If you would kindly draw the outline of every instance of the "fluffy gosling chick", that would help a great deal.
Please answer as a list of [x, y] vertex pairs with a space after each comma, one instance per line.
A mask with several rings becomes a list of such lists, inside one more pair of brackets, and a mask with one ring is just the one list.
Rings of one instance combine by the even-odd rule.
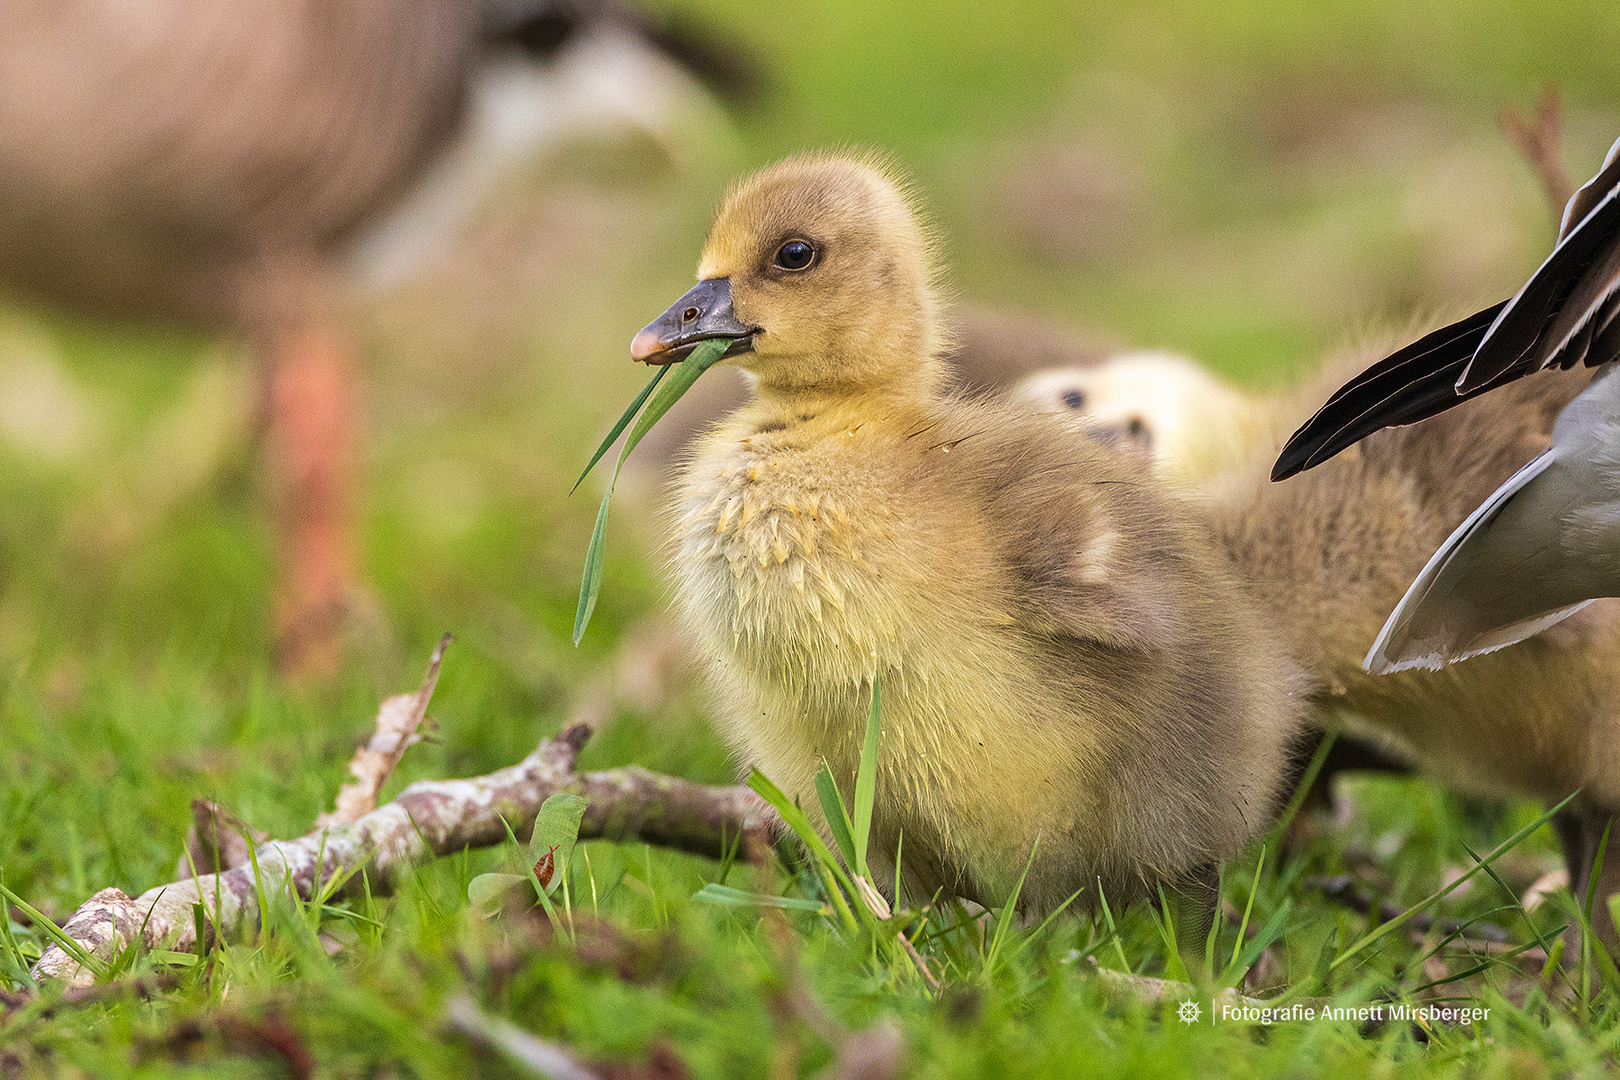
[[1262, 445], [1270, 446], [1271, 412], [1267, 404], [1223, 382], [1189, 358], [1165, 351], [1137, 351], [1119, 354], [1094, 367], [1049, 369], [1027, 376], [1010, 391], [1013, 398], [1044, 410], [1078, 417], [1125, 448], [1149, 455], [1157, 472], [1168, 479], [1199, 486], [1215, 481]]
[[[1238, 587], [1212, 537], [1132, 458], [1112, 452], [1072, 424], [1002, 401], [964, 401], [943, 390], [941, 313], [929, 243], [900, 186], [875, 162], [815, 155], [790, 158], [738, 183], [726, 197], [700, 259], [697, 286], [635, 338], [633, 356], [665, 363], [707, 337], [731, 338], [728, 356], [750, 376], [753, 398], [698, 443], [679, 483], [672, 559], [679, 608], [698, 639], [722, 705], [722, 727], [743, 765], [761, 769], [807, 808], [819, 807], [812, 780], [824, 759], [849, 796], [874, 682], [882, 682], [882, 735], [871, 851], [891, 854], [903, 836], [903, 879], [913, 897], [943, 890], [988, 905], [1005, 901], [1040, 839], [1020, 903], [1048, 910], [1077, 892], [1125, 900], [1200, 880], [1271, 819], [1297, 712], [1292, 664]], [[893, 888], [895, 866], [873, 862], [881, 887]]]

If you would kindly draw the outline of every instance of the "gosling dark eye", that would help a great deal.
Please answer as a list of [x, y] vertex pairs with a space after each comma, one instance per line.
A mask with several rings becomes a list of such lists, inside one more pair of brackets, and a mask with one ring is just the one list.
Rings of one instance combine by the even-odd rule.
[[1072, 410], [1080, 410], [1084, 405], [1085, 399], [1083, 393], [1076, 389], [1067, 389], [1061, 396], [1061, 400], [1066, 407]]
[[1152, 440], [1151, 432], [1146, 423], [1139, 417], [1132, 417], [1127, 428], [1127, 435], [1131, 440], [1144, 449], [1151, 448]]
[[799, 271], [808, 268], [814, 259], [817, 250], [807, 241], [796, 239], [785, 242], [778, 250], [775, 257], [775, 267], [787, 271]]

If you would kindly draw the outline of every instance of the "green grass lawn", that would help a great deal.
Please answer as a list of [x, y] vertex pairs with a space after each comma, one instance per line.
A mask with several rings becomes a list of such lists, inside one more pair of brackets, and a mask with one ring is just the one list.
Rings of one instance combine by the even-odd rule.
[[[357, 305], [369, 365], [362, 549], [369, 592], [347, 665], [331, 686], [290, 689], [269, 673], [270, 540], [255, 450], [251, 369], [235, 345], [161, 330], [109, 329], [14, 305], [0, 312], [0, 883], [57, 920], [107, 884], [133, 894], [173, 879], [194, 797], [208, 797], [275, 837], [300, 836], [331, 803], [382, 696], [412, 687], [441, 632], [456, 634], [433, 705], [439, 739], [411, 750], [385, 795], [418, 778], [481, 774], [511, 763], [584, 711], [603, 721], [583, 760], [591, 768], [633, 763], [709, 783], [734, 779], [699, 680], [678, 664], [680, 631], [666, 622], [657, 551], [657, 463], [644, 449], [616, 498], [601, 601], [582, 646], [569, 644], [579, 572], [601, 488], [566, 497], [580, 465], [643, 378], [625, 358], [629, 336], [686, 287], [707, 220], [728, 177], [788, 151], [844, 142], [891, 149], [941, 229], [957, 298], [1012, 308], [1133, 343], [1182, 349], [1248, 386], [1285, 385], [1329, 349], [1393, 321], [1495, 301], [1516, 287], [1548, 247], [1553, 223], [1533, 176], [1493, 126], [1502, 103], [1528, 108], [1544, 83], [1565, 90], [1569, 170], [1584, 179], [1620, 128], [1620, 8], [1591, 2], [1544, 9], [1503, 3], [989, 5], [808, 3], [785, 7], [706, 0], [676, 5], [761, 58], [772, 89], [726, 124], [704, 120], [676, 153], [633, 138], [582, 144], [517, 176], [456, 249], [416, 281]], [[504, 863], [504, 851], [476, 851], [424, 866], [393, 898], [347, 898], [313, 911], [273, 899], [267, 930], [184, 967], [150, 956], [92, 1001], [0, 1005], [0, 1075], [295, 1074], [307, 1056], [321, 1076], [525, 1074], [508, 1056], [451, 1031], [445, 1010], [461, 996], [617, 1076], [808, 1076], [832, 1067], [845, 1033], [897, 1029], [906, 1076], [1307, 1075], [1385, 1071], [1461, 1075], [1586, 1075], [1614, 1070], [1620, 989], [1604, 964], [1560, 953], [1558, 929], [1575, 917], [1566, 895], [1526, 913], [1512, 899], [1560, 861], [1550, 829], [1540, 829], [1425, 913], [1438, 919], [1357, 945], [1381, 920], [1324, 895], [1324, 882], [1347, 874], [1362, 895], [1406, 911], [1540, 815], [1540, 806], [1466, 802], [1420, 779], [1358, 777], [1342, 785], [1339, 816], [1307, 810], [1292, 848], [1260, 844], [1226, 870], [1216, 938], [1171, 949], [1151, 909], [1062, 916], [1043, 928], [942, 909], [904, 919], [939, 988], [869, 920], [694, 902], [705, 883], [826, 901], [812, 865], [731, 866], [637, 846], [591, 842], [571, 864], [560, 930], [535, 911], [482, 919], [466, 903], [469, 879]], [[1450, 996], [1492, 1011], [1470, 1027], [1211, 1021], [1209, 992], [1249, 970], [1251, 992], [1355, 1005]], [[1185, 979], [1199, 986], [1200, 1023], [1121, 993], [1102, 969]], [[0, 948], [0, 990], [17, 993], [46, 932], [13, 907]]]

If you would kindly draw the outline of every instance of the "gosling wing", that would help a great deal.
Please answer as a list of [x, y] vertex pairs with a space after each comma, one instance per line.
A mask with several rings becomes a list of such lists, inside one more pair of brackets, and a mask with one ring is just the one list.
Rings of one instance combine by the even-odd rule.
[[1549, 257], [1513, 298], [1430, 334], [1383, 360], [1344, 386], [1291, 437], [1274, 466], [1272, 480], [1281, 480], [1320, 463], [1383, 427], [1415, 423], [1495, 387], [1549, 367], [1600, 366], [1620, 355], [1620, 191], [1620, 140], [1616, 140], [1599, 174], [1577, 191], [1566, 208], [1559, 242]]
[[1554, 446], [1516, 473], [1454, 532], [1416, 579], [1379, 634], [1364, 665], [1378, 675], [1411, 667], [1432, 668], [1518, 642], [1575, 613], [1594, 597], [1620, 595], [1620, 365], [1611, 365], [1563, 411], [1554, 430]]

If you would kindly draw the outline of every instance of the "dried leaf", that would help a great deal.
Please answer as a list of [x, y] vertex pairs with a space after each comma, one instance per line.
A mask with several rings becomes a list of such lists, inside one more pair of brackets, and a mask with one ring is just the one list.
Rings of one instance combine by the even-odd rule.
[[533, 872], [542, 887], [549, 887], [555, 870], [555, 848], [550, 848], [533, 864]]

